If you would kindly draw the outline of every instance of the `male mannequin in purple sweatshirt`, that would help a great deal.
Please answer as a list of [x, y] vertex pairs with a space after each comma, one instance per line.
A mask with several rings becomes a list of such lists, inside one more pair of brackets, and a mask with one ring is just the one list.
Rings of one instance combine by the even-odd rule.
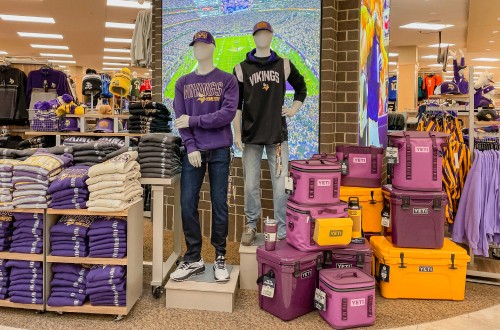
[[201, 256], [202, 240], [198, 209], [199, 195], [207, 167], [209, 173], [212, 208], [212, 225], [211, 242], [216, 252], [216, 260], [214, 264], [214, 277], [217, 282], [229, 282], [230, 276], [225, 264], [226, 242], [228, 231], [228, 210], [227, 201], [229, 170], [231, 153], [230, 148], [233, 142], [231, 123], [237, 111], [239, 96], [238, 84], [235, 77], [214, 67], [213, 56], [216, 45], [214, 37], [208, 31], [200, 31], [195, 34], [191, 43], [194, 55], [198, 62], [196, 70], [182, 77], [176, 82], [174, 104], [176, 119], [175, 124], [181, 135], [186, 151], [182, 161], [181, 197], [182, 220], [187, 248], [183, 264], [174, 272], [170, 276], [172, 280], [183, 281], [194, 275], [203, 273], [205, 269], [204, 262]]

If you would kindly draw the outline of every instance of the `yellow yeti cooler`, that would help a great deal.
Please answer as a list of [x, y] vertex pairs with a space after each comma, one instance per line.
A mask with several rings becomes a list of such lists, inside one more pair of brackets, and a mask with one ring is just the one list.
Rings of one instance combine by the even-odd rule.
[[353, 223], [352, 219], [348, 218], [318, 218], [315, 222], [314, 237], [314, 241], [320, 246], [348, 245], [351, 241], [352, 237], [352, 231]]
[[358, 197], [362, 208], [362, 228], [364, 232], [375, 232], [380, 233], [382, 228], [381, 225], [381, 214], [383, 207], [383, 201], [382, 188], [349, 187], [345, 186], [341, 186], [340, 191], [341, 200], [347, 202], [350, 197]]
[[374, 259], [372, 266], [375, 276], [380, 287], [381, 295], [386, 298], [436, 299], [449, 300], [464, 300], [467, 265], [470, 258], [465, 250], [450, 240], [445, 238], [442, 249], [415, 249], [394, 247], [389, 238], [382, 236], [371, 236], [370, 241], [373, 248]]

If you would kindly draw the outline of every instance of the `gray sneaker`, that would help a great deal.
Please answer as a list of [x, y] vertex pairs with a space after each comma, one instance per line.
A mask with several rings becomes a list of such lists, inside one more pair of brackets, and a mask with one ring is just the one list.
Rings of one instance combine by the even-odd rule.
[[201, 274], [205, 271], [205, 268], [203, 259], [199, 259], [201, 260], [197, 262], [188, 263], [190, 262], [183, 262], [177, 269], [177, 270], [170, 274], [170, 278], [175, 281], [184, 281], [188, 279], [193, 276]]
[[256, 228], [254, 228], [246, 226], [243, 233], [241, 241], [241, 244], [245, 246], [249, 246], [250, 245], [254, 242], [256, 234]]

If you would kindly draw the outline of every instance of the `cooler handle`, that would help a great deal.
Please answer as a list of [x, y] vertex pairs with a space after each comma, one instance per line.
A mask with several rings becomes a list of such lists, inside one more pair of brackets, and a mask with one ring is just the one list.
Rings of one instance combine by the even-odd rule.
[[345, 321], [348, 319], [347, 310], [348, 309], [347, 302], [347, 298], [342, 298], [342, 320]]
[[411, 143], [411, 139], [409, 135], [408, 136], [404, 130], [404, 136], [406, 140], [406, 178], [407, 180], [411, 180], [412, 178], [412, 156]]
[[358, 275], [356, 271], [348, 271], [350, 272], [346, 272], [338, 274], [337, 277], [339, 279], [341, 279], [345, 277], [356, 277], [357, 279]]
[[297, 278], [300, 276], [300, 261], [294, 264], [294, 270], [293, 275], [296, 279]]
[[338, 213], [336, 209], [331, 209], [325, 208], [327, 209], [323, 209], [318, 211], [318, 215], [321, 215], [322, 213], [326, 213], [337, 214]]
[[275, 274], [273, 270], [269, 270], [268, 272], [264, 274], [259, 277], [258, 278], [256, 282], [258, 284], [262, 283], [265, 276], [266, 277], [275, 278]]
[[404, 252], [401, 252], [400, 254], [400, 258], [401, 262], [399, 268], [406, 268], [408, 267], [404, 265]]
[[436, 140], [436, 135], [431, 133], [429, 133], [432, 143], [433, 164], [433, 181], [437, 181], [437, 174], [438, 176], [437, 170], [438, 172], [437, 166], [438, 150]]
[[369, 295], [368, 297], [367, 310], [367, 315], [368, 317], [372, 317], [373, 315], [373, 295]]
[[314, 178], [310, 178], [309, 181], [309, 197], [310, 199], [314, 199], [315, 182], [315, 179]]
[[455, 270], [459, 268], [455, 267], [455, 254], [451, 254], [451, 267], [450, 265], [449, 269]]
[[316, 259], [316, 267], [319, 272], [322, 268], [323, 260], [323, 255], [318, 255]]
[[332, 265], [333, 263], [333, 254], [331, 250], [324, 250], [324, 254], [323, 261], [325, 265]]
[[376, 174], [378, 171], [378, 163], [377, 150], [374, 146], [370, 146], [371, 152], [371, 172], [372, 174]]

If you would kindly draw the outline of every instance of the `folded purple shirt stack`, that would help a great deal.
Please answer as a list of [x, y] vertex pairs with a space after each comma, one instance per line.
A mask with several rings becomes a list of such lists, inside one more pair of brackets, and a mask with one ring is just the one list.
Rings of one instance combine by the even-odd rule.
[[88, 256], [88, 240], [87, 236], [90, 226], [94, 219], [92, 216], [73, 216], [65, 215], [54, 225], [50, 228], [51, 255], [55, 256], [76, 257], [84, 257]]
[[59, 209], [85, 209], [89, 194], [86, 182], [85, 182], [88, 178], [88, 174], [89, 166], [74, 166], [62, 170], [62, 171], [50, 185], [48, 191], [51, 196], [51, 201], [49, 205], [50, 208]]
[[82, 306], [85, 302], [87, 298], [86, 288], [87, 278], [90, 268], [76, 264], [52, 264], [52, 270], [54, 274], [51, 284], [51, 293], [47, 303], [50, 306]]
[[43, 304], [43, 275], [42, 262], [35, 261], [31, 261], [9, 260], [6, 264], [7, 267], [11, 268], [9, 280], [10, 282], [8, 290], [11, 302], [15, 303], [30, 304]]
[[7, 299], [8, 295], [9, 275], [10, 271], [9, 270], [5, 265], [7, 261], [3, 259], [0, 259], [0, 300], [4, 300]]
[[18, 213], [16, 212], [12, 214], [14, 219], [13, 224], [14, 228], [11, 245], [9, 251], [11, 252], [31, 254], [43, 254], [43, 213]]
[[12, 181], [13, 171], [13, 165], [6, 163], [0, 163], [0, 210], [13, 210], [12, 197], [13, 185]]
[[14, 227], [13, 226], [13, 220], [12, 213], [10, 212], [0, 211], [0, 251], [9, 251], [10, 246], [12, 241], [12, 236]]
[[108, 265], [94, 268], [90, 270], [87, 276], [87, 294], [89, 295], [91, 306], [126, 306], [126, 268], [123, 266], [112, 266]]
[[127, 253], [127, 223], [126, 218], [118, 217], [97, 217], [91, 225], [88, 232], [89, 242], [89, 257], [114, 258], [124, 258]]

